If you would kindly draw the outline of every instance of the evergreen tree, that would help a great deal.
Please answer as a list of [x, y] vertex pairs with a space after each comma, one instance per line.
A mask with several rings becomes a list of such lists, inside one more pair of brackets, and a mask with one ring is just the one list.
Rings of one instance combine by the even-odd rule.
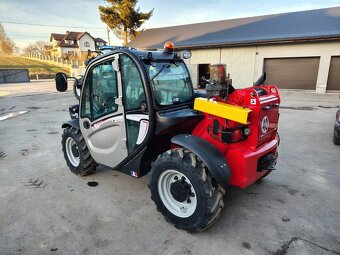
[[141, 12], [139, 7], [136, 10], [136, 5], [139, 0], [104, 0], [109, 4], [106, 6], [99, 6], [100, 16], [101, 20], [106, 23], [109, 28], [112, 29], [115, 34], [119, 39], [123, 39], [123, 44], [126, 45], [128, 41], [134, 38], [139, 35], [142, 31], [138, 31], [142, 24], [152, 16], [153, 10], [145, 13]]

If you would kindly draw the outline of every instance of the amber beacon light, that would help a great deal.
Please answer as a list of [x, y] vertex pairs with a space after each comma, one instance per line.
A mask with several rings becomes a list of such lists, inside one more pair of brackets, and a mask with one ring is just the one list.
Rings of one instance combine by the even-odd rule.
[[174, 43], [169, 41], [165, 43], [164, 46], [164, 52], [171, 53], [174, 51]]

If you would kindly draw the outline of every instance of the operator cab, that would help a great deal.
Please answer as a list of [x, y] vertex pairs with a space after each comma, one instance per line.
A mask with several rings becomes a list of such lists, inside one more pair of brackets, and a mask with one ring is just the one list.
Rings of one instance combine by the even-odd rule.
[[[190, 76], [182, 57], [190, 57], [190, 52], [186, 51], [181, 55], [174, 52], [173, 44], [169, 42], [165, 46], [164, 51], [141, 51], [125, 49], [118, 49], [102, 55], [92, 60], [87, 67], [83, 82], [78, 114], [79, 118], [79, 127], [94, 160], [102, 165], [112, 168], [120, 168], [132, 163], [136, 165], [137, 171], [142, 157], [147, 149], [159, 154], [168, 148], [171, 136], [183, 131], [183, 123], [187, 120], [196, 123], [202, 118], [193, 112], [194, 94]], [[56, 74], [57, 90], [62, 91], [67, 90], [66, 75], [62, 74]], [[162, 135], [165, 131], [168, 135], [165, 139]], [[159, 143], [163, 143], [164, 147], [160, 148]], [[127, 171], [132, 171], [131, 167], [127, 167]], [[190, 125], [192, 130], [194, 125]]]

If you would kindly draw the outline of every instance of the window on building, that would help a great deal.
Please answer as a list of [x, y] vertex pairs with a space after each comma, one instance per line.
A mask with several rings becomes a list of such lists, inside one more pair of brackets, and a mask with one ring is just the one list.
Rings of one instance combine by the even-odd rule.
[[72, 45], [74, 45], [74, 41], [72, 40], [65, 40], [65, 42], [64, 40], [65, 44]]
[[199, 71], [199, 87], [201, 88], [205, 88], [205, 87], [208, 82], [207, 80], [211, 79], [210, 78], [210, 64], [200, 64], [198, 65]]
[[85, 43], [84, 41], [84, 47], [90, 47], [90, 43], [86, 41]]

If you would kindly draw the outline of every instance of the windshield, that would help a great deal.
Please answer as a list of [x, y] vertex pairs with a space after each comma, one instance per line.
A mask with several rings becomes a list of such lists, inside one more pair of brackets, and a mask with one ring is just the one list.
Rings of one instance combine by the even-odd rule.
[[182, 62], [171, 63], [169, 62], [153, 62], [145, 64], [150, 80], [151, 84], [153, 88], [156, 102], [159, 106], [172, 105], [178, 103], [184, 103], [192, 99], [193, 94], [192, 89], [191, 81], [188, 73], [184, 63]]

